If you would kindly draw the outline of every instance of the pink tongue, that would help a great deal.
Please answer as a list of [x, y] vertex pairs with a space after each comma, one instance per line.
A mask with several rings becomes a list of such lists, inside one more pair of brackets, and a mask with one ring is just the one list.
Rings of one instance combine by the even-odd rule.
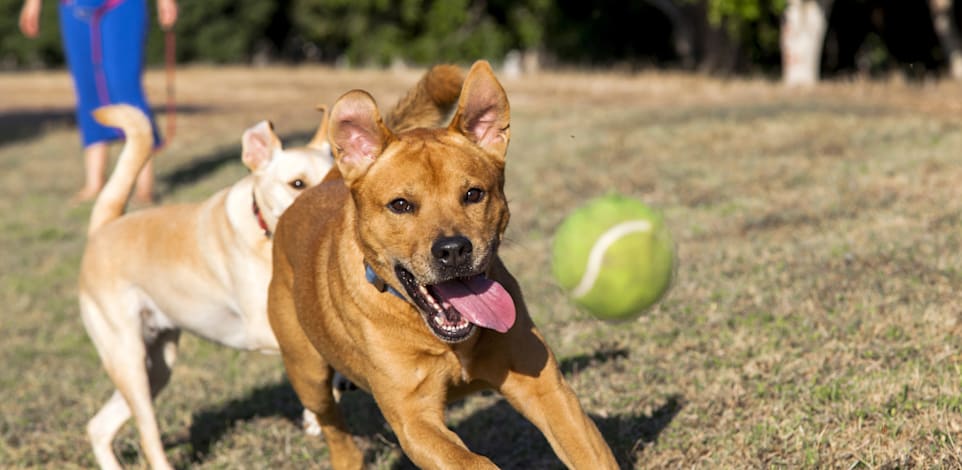
[[514, 324], [516, 315], [515, 306], [511, 297], [502, 285], [479, 275], [469, 279], [448, 281], [432, 286], [441, 299], [452, 306], [473, 324], [505, 333]]

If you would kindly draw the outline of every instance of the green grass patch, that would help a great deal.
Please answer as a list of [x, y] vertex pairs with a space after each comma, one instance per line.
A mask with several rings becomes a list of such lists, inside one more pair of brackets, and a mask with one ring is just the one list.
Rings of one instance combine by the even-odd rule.
[[[802, 93], [762, 81], [720, 80], [684, 75], [547, 74], [504, 82], [512, 101], [513, 131], [505, 184], [513, 215], [501, 255], [522, 284], [531, 313], [562, 364], [563, 372], [625, 468], [959, 468], [962, 439], [962, 298], [962, 168], [957, 164], [962, 135], [957, 116], [962, 90], [953, 84], [831, 83]], [[87, 468], [95, 465], [83, 428], [113, 390], [79, 318], [75, 288], [90, 206], [67, 203], [81, 181], [80, 149], [73, 129], [61, 127], [0, 139], [0, 208], [6, 213], [0, 229], [0, 359], [0, 468]], [[158, 185], [164, 204], [202, 200], [248, 173], [239, 156], [241, 132], [261, 119], [272, 119], [286, 144], [306, 141], [317, 125], [313, 103], [330, 103], [349, 88], [368, 88], [383, 106], [392, 103], [417, 76], [379, 71], [338, 71], [313, 67], [245, 69], [195, 67], [178, 73], [178, 97], [188, 111], [178, 115], [178, 137], [157, 159]], [[323, 440], [307, 436], [298, 428], [299, 403], [287, 383], [279, 357], [232, 351], [185, 334], [172, 382], [155, 403], [169, 459], [178, 468], [330, 468]], [[612, 190], [637, 197], [663, 211], [677, 245], [679, 265], [673, 288], [659, 306], [633, 322], [608, 325], [575, 308], [550, 276], [550, 241], [561, 219], [584, 201]], [[447, 424], [473, 449], [505, 468], [562, 468], [541, 433], [496, 395], [480, 395], [450, 406]], [[341, 403], [371, 468], [409, 468], [397, 441], [369, 396], [354, 392]], [[29, 102], [0, 101], [0, 112], [16, 114], [24, 109], [67, 109], [73, 94], [66, 73], [0, 76], [12, 99], [29, 95]], [[113, 447], [126, 467], [145, 466], [132, 424], [122, 429]], [[158, 97], [162, 75], [148, 72], [148, 88]]]

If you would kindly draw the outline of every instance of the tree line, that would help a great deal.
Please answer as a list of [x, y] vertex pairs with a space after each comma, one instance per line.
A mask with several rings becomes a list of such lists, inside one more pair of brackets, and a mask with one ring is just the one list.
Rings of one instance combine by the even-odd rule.
[[[176, 30], [178, 62], [236, 63], [318, 62], [356, 66], [383, 66], [399, 61], [418, 66], [445, 61], [466, 62], [481, 57], [498, 62], [515, 50], [527, 63], [554, 66], [642, 68], [655, 66], [723, 73], [757, 73], [777, 75], [786, 71], [785, 61], [804, 62], [815, 78], [824, 73], [864, 73], [908, 66], [917, 73], [947, 71], [952, 63], [953, 32], [959, 23], [958, 0], [326, 0], [183, 0]], [[29, 40], [20, 35], [16, 22], [22, 0], [0, 0], [0, 69], [11, 70], [60, 66], [63, 62], [55, 1], [45, 2], [39, 39]], [[159, 63], [163, 58], [162, 32], [153, 27], [148, 44], [148, 62]], [[797, 24], [816, 26], [813, 32], [789, 26]], [[797, 34], [786, 38], [786, 30]]]

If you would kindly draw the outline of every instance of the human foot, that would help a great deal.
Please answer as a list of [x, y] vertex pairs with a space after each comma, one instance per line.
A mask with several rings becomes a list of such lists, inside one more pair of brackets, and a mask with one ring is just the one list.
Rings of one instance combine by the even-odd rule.
[[71, 198], [70, 202], [75, 204], [92, 201], [96, 198], [99, 192], [99, 188], [88, 188], [86, 187], [75, 193]]
[[136, 192], [133, 196], [131, 202], [139, 206], [150, 206], [155, 204], [155, 198], [152, 192], [140, 193], [142, 192]]

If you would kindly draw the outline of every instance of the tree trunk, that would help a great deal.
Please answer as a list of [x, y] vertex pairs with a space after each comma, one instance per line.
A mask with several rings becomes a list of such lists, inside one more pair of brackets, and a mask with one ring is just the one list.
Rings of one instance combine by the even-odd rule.
[[820, 62], [822, 49], [828, 22], [828, 13], [833, 0], [788, 0], [782, 23], [781, 34], [782, 72], [783, 81], [786, 85], [795, 86], [810, 86], [816, 84], [819, 79]]
[[962, 47], [960, 44], [959, 34], [954, 21], [953, 8], [953, 4], [952, 0], [929, 0], [929, 5], [935, 31], [938, 37], [948, 63], [951, 77], [956, 80], [962, 79]]
[[645, 0], [651, 5], [663, 13], [669, 20], [672, 26], [673, 44], [675, 51], [679, 58], [683, 67], [689, 69], [693, 67], [695, 62], [694, 54], [693, 35], [691, 24], [680, 8], [677, 3], [671, 0]]

